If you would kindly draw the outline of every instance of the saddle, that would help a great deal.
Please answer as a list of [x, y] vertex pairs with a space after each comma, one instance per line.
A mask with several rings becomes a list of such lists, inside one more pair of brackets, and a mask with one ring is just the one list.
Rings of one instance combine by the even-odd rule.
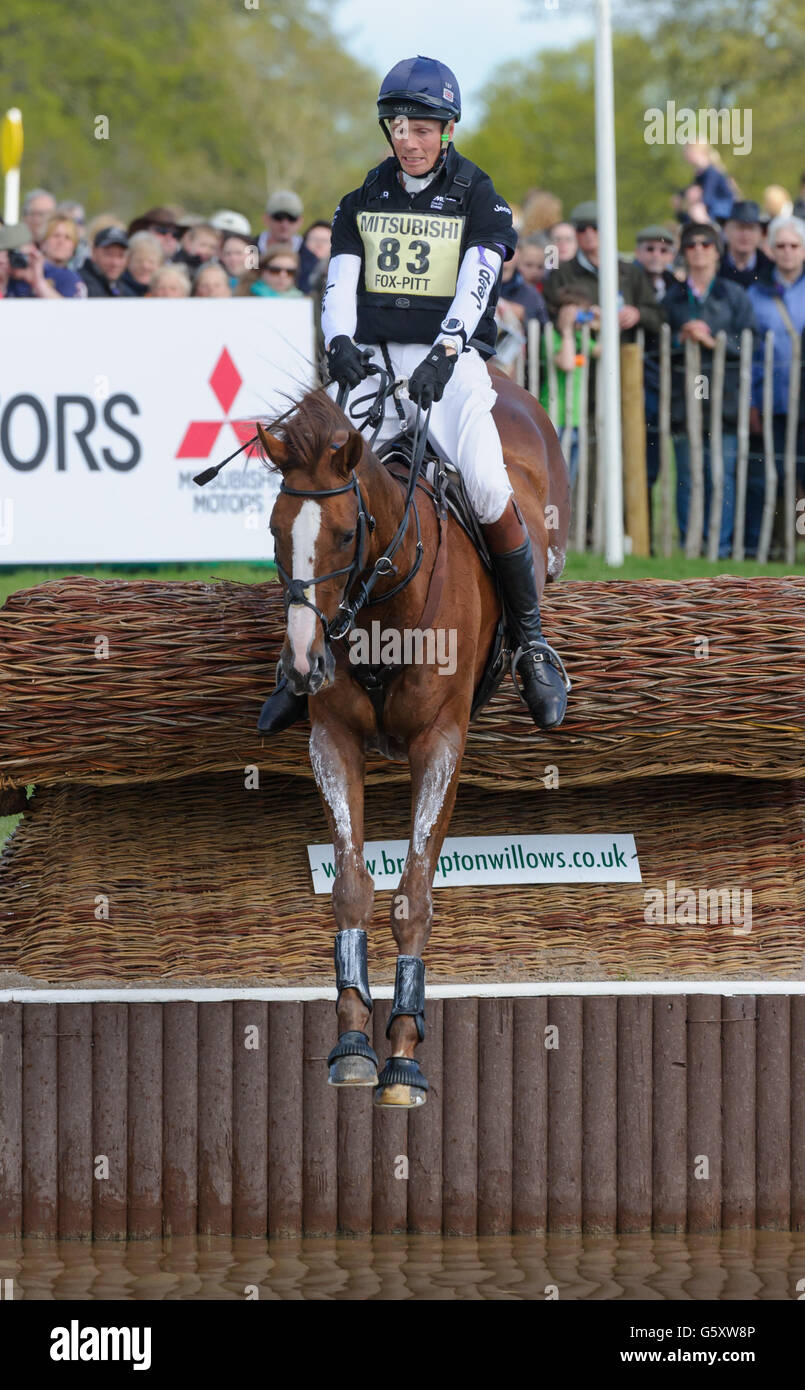
[[[470, 539], [487, 571], [495, 579], [495, 573], [487, 544], [468, 497], [462, 476], [450, 463], [439, 456], [428, 441], [424, 454], [422, 472], [417, 484], [433, 501], [440, 524], [441, 545], [445, 545], [443, 523], [449, 513]], [[474, 695], [470, 716], [472, 722], [491, 699], [505, 674], [510, 656], [504, 619], [500, 618], [484, 671]], [[377, 448], [376, 455], [392, 475], [407, 485], [413, 458], [412, 437], [402, 430], [398, 435]], [[383, 687], [397, 670], [387, 667], [382, 670], [366, 667], [359, 668], [358, 677], [370, 695]], [[423, 620], [423, 627], [430, 623]]]

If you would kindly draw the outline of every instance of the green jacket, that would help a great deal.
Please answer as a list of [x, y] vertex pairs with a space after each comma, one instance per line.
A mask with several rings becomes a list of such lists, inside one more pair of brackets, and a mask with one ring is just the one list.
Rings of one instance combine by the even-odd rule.
[[[577, 366], [572, 369], [572, 414], [569, 423], [566, 419], [567, 384], [568, 372], [558, 367], [556, 371], [557, 381], [557, 402], [556, 417], [553, 422], [557, 431], [562, 431], [568, 423], [577, 428], [580, 421], [581, 367]], [[549, 390], [547, 372], [547, 335], [552, 335], [553, 355], [558, 352], [562, 343], [562, 336], [553, 325], [547, 325], [542, 332], [540, 346], [541, 367], [539, 400], [544, 409], [549, 410]], [[577, 355], [581, 355], [582, 345], [582, 335], [580, 330], [575, 330], [575, 346]], [[595, 340], [591, 337], [589, 343], [589, 349], [591, 354], [595, 345]]]

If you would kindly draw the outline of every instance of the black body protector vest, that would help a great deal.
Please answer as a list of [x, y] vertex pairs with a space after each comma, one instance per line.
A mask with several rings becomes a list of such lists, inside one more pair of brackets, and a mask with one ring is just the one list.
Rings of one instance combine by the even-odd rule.
[[[411, 195], [399, 183], [396, 160], [390, 159], [370, 171], [355, 200], [354, 213], [357, 231], [363, 246], [363, 266], [357, 294], [357, 327], [354, 341], [363, 344], [388, 342], [432, 344], [454, 299], [458, 274], [470, 235], [468, 205], [472, 183], [483, 174], [471, 161], [459, 154], [450, 174], [445, 167], [426, 189]], [[470, 343], [488, 357], [494, 354], [496, 337], [494, 306], [497, 301], [497, 286], [492, 286], [483, 315]]]

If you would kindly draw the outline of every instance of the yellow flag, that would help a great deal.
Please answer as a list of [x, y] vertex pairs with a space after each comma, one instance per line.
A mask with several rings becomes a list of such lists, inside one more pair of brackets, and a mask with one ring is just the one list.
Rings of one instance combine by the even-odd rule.
[[16, 108], [12, 108], [5, 113], [0, 128], [0, 161], [3, 175], [20, 167], [23, 150], [23, 133], [22, 118], [20, 110]]

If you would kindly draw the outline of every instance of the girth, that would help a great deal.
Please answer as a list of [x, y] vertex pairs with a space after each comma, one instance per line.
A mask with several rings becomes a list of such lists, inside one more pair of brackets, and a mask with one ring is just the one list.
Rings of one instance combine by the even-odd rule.
[[[421, 632], [431, 628], [439, 609], [447, 570], [449, 525], [447, 512], [465, 532], [473, 543], [487, 569], [492, 570], [485, 539], [470, 507], [458, 474], [452, 488], [448, 488], [439, 458], [434, 458], [437, 483], [436, 488], [425, 478], [418, 478], [417, 486], [433, 501], [439, 528], [439, 543], [423, 610], [417, 626]], [[504, 619], [501, 615], [486, 666], [474, 696], [470, 716], [472, 722], [493, 696], [505, 675], [508, 659]], [[351, 665], [350, 673], [366, 692], [372, 703], [379, 733], [385, 733], [383, 715], [387, 690], [391, 682], [404, 668], [401, 664], [382, 663], [378, 665]], [[407, 481], [408, 470], [402, 461], [392, 456], [386, 466], [388, 472], [404, 485]], [[391, 440], [389, 451], [395, 446]]]

